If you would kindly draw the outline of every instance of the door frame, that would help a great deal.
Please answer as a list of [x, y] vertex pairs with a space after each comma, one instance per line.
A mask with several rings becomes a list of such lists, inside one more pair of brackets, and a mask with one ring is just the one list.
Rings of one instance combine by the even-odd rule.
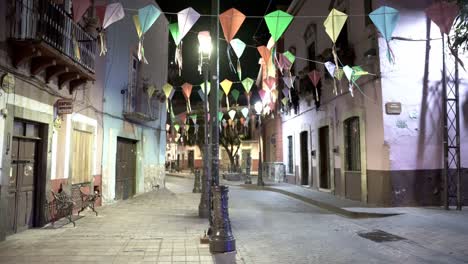
[[367, 159], [366, 136], [365, 111], [361, 110], [355, 110], [351, 109], [344, 112], [340, 118], [340, 130], [341, 128], [340, 136], [341, 134], [340, 146], [341, 174], [341, 179], [343, 187], [343, 196], [346, 197], [346, 188], [345, 165], [345, 151], [344, 128], [344, 121], [352, 117], [359, 117], [360, 134], [360, 138], [361, 168], [361, 202], [367, 203], [368, 199], [367, 180]]
[[135, 172], [133, 189], [133, 193], [132, 197], [128, 197], [130, 198], [134, 197], [138, 192], [138, 168], [139, 164], [138, 163], [139, 141], [134, 139], [125, 137], [117, 136], [116, 138], [116, 142], [115, 169], [116, 171], [114, 175], [114, 183], [115, 181], [114, 188], [114, 201], [116, 198], [116, 191], [117, 183], [116, 185], [117, 173], [117, 167], [118, 165], [117, 160], [117, 156], [119, 139], [123, 141], [130, 142], [134, 144], [136, 153], [135, 154]]
[[[300, 181], [300, 185], [303, 186], [311, 186], [313, 185], [313, 181], [311, 181], [311, 171], [312, 171], [310, 167], [312, 163], [311, 162], [312, 157], [309, 157], [310, 131], [308, 130], [302, 130], [299, 134], [299, 139], [300, 167], [300, 174], [301, 176]], [[304, 157], [303, 154], [307, 160], [307, 180], [306, 178], [307, 184], [303, 184], [304, 182], [304, 174], [303, 161]], [[303, 135], [305, 135], [305, 137], [304, 137], [307, 142], [306, 141], [304, 145], [303, 139]], [[305, 152], [304, 154], [302, 150], [303, 146], [305, 146]]]
[[[37, 148], [39, 155], [36, 166], [37, 180], [37, 184], [35, 184], [34, 219], [34, 227], [43, 227], [46, 223], [45, 206], [48, 195], [47, 189], [50, 189], [51, 169], [51, 159], [52, 155], [49, 151], [53, 132], [53, 106], [42, 104], [44, 112], [35, 111], [24, 107], [7, 104], [6, 107], [9, 113], [14, 113], [7, 116], [4, 121], [3, 142], [2, 165], [2, 181], [0, 184], [2, 187], [0, 194], [0, 241], [5, 239], [8, 225], [8, 218], [6, 213], [8, 209], [7, 193], [4, 189], [9, 183], [9, 178], [11, 167], [11, 147], [13, 136], [13, 125], [15, 119], [27, 121], [39, 124], [39, 133], [42, 140], [38, 143]], [[36, 105], [39, 103], [35, 101], [30, 104], [26, 102], [21, 105]], [[21, 97], [26, 101], [32, 101], [31, 99], [17, 95], [16, 97]]]
[[[322, 117], [316, 124], [317, 135], [315, 138], [317, 141], [316, 153], [317, 152], [316, 158], [317, 162], [316, 172], [317, 176], [317, 189], [324, 192], [328, 192], [333, 193], [335, 190], [335, 156], [333, 150], [335, 142], [334, 131], [334, 123], [332, 118]], [[329, 161], [328, 165], [329, 167], [329, 171], [330, 189], [325, 189], [320, 187], [320, 160], [321, 156], [320, 149], [320, 128], [324, 127], [328, 126], [328, 138], [329, 136], [328, 142], [329, 146], [328, 151]]]

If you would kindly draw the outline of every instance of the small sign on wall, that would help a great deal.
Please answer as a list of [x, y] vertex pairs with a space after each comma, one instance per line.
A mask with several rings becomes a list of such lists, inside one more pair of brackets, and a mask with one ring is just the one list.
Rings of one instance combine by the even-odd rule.
[[400, 115], [402, 111], [402, 106], [400, 102], [389, 102], [385, 104], [386, 114], [391, 115]]
[[60, 99], [56, 102], [57, 112], [58, 115], [71, 114], [73, 113], [73, 100], [71, 99]]

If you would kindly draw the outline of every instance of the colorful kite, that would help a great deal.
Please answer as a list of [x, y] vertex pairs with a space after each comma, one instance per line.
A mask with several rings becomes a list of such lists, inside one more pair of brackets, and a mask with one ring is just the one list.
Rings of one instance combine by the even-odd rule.
[[[242, 55], [246, 47], [246, 44], [241, 40], [236, 38], [236, 39], [231, 40], [230, 45], [231, 43], [232, 48], [234, 51], [238, 59], [237, 60], [237, 71], [240, 81], [242, 78], [242, 71], [240, 62], [240, 58]], [[232, 62], [231, 63], [232, 65]]]
[[264, 82], [270, 90], [274, 89], [276, 87], [274, 86], [276, 83], [276, 78], [271, 76], [270, 76], [266, 78], [265, 77]]
[[228, 111], [230, 109], [229, 102], [229, 93], [232, 87], [232, 82], [226, 79], [224, 81], [220, 83], [221, 86], [226, 96], [226, 101]]
[[257, 49], [263, 60], [266, 65], [269, 61], [271, 57], [271, 51], [265, 46], [258, 46]]
[[75, 0], [72, 2], [73, 8], [73, 20], [78, 23], [83, 16], [84, 14], [91, 5], [91, 1], [89, 0]]
[[192, 91], [193, 85], [189, 83], [184, 83], [182, 86], [182, 91], [185, 98], [187, 102], [187, 113], [190, 113], [191, 111], [190, 96]]
[[160, 15], [161, 11], [154, 6], [150, 4], [138, 10], [138, 23], [135, 22], [136, 20], [134, 16], [135, 25], [137, 29], [137, 33], [139, 33], [138, 59], [146, 64], [149, 64], [145, 57], [143, 43], [144, 39], [144, 35], [151, 27]]
[[233, 97], [236, 104], [238, 104], [238, 98], [239, 100], [240, 93], [237, 89], [233, 89], [231, 92], [232, 97]]
[[293, 20], [293, 16], [287, 13], [280, 10], [277, 10], [265, 16], [264, 18], [270, 33], [276, 43], [286, 30], [292, 21]]
[[242, 115], [246, 118], [248, 117], [249, 112], [249, 108], [245, 107], [241, 110]]
[[399, 11], [393, 8], [386, 6], [382, 6], [369, 14], [370, 18], [386, 41], [387, 45], [387, 57], [389, 62], [393, 63], [395, 57], [390, 47], [389, 43], [392, 39], [392, 35], [398, 22], [399, 18]]
[[179, 45], [177, 45], [176, 52], [176, 61], [179, 68], [179, 75], [181, 75], [182, 65], [182, 47], [181, 49], [182, 44], [182, 40], [190, 30], [200, 17], [200, 14], [196, 12], [193, 8], [187, 8], [177, 13], [178, 21], [178, 27]]
[[114, 3], [107, 5], [105, 12], [103, 23], [103, 29], [105, 29], [112, 24], [124, 18], [125, 15], [124, 10], [122, 4], [117, 2], [118, 3]]
[[231, 42], [237, 33], [241, 26], [245, 20], [246, 16], [236, 9], [232, 8], [219, 15], [219, 20], [224, 33], [225, 38], [228, 44], [227, 47], [227, 53], [230, 67], [233, 72], [236, 72], [236, 69], [232, 63], [231, 59], [231, 55], [230, 51], [232, 44]]
[[229, 116], [231, 120], [234, 120], [235, 117], [237, 112], [236, 110], [230, 110], [228, 113]]
[[[169, 30], [176, 46], [175, 54], [174, 57], [174, 61], [176, 65], [182, 65], [182, 51], [180, 47], [181, 43], [181, 39], [179, 30], [179, 26], [177, 22], [175, 23], [169, 24]], [[181, 67], [179, 67], [179, 75], [181, 75]]]
[[284, 78], [283, 76], [283, 81], [285, 84], [289, 89], [293, 89], [294, 88], [294, 84], [296, 77], [297, 76], [285, 76]]
[[370, 73], [366, 71], [365, 71], [359, 66], [355, 66], [351, 68], [351, 67], [347, 65], [343, 69], [344, 73], [349, 81], [349, 90], [351, 94], [351, 96], [354, 96], [353, 91], [353, 86], [356, 86], [357, 89], [365, 96], [365, 95], [358, 85], [356, 83], [357, 80], [361, 77]]
[[427, 16], [439, 27], [442, 34], [449, 35], [455, 19], [459, 13], [459, 8], [456, 2], [451, 2], [441, 1], [434, 3], [425, 10]]
[[242, 81], [242, 85], [243, 85], [248, 102], [248, 106], [250, 107], [250, 102], [251, 92], [250, 92], [252, 87], [254, 83], [254, 80], [248, 77]]
[[326, 32], [329, 36], [333, 43], [333, 46], [332, 51], [335, 63], [335, 65], [339, 65], [338, 62], [338, 57], [336, 51], [336, 41], [345, 24], [348, 17], [346, 14], [339, 11], [335, 9], [332, 9], [329, 15], [326, 20], [325, 19], [324, 25]]
[[163, 86], [163, 91], [166, 97], [166, 107], [168, 112], [170, 111], [169, 106], [169, 102], [171, 94], [174, 89], [173, 86], [167, 83]]
[[318, 103], [320, 100], [318, 92], [318, 85], [321, 78], [320, 72], [316, 71], [318, 70], [314, 70], [308, 74], [309, 79], [311, 80], [313, 85], [314, 85], [316, 93], [316, 97]]

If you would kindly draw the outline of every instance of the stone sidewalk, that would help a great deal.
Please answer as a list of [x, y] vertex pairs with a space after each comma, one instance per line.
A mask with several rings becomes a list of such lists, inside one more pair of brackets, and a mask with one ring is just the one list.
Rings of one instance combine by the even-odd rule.
[[193, 194], [168, 181], [166, 185], [169, 190], [160, 190], [134, 197], [133, 199], [118, 202], [114, 204], [98, 208], [99, 216], [97, 217], [91, 212], [85, 212], [84, 217], [76, 221], [76, 228], [71, 223], [60, 226], [60, 222], [55, 224], [55, 228], [50, 227], [29, 230], [7, 237], [6, 241], [0, 243], [0, 263], [207, 263], [214, 263], [209, 250], [209, 246], [200, 244], [199, 239], [208, 225], [207, 220], [198, 218], [198, 203], [200, 198], [199, 194]]

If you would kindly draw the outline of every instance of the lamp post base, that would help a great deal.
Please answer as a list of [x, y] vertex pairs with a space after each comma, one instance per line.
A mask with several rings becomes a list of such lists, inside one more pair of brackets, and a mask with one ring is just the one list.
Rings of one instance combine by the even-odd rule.
[[210, 251], [212, 254], [221, 253], [231, 252], [236, 251], [235, 237], [232, 234], [228, 210], [228, 186], [213, 186], [213, 222], [211, 230], [210, 241]]

